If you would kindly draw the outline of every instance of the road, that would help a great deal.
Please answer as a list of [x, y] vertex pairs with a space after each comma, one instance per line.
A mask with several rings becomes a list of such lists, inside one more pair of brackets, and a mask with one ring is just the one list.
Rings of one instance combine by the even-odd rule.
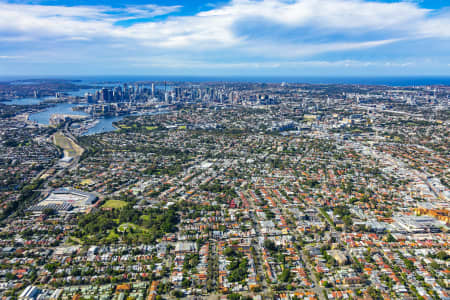
[[[47, 196], [51, 189], [49, 186], [49, 183], [61, 175], [67, 170], [72, 170], [78, 167], [80, 156], [76, 155], [70, 163], [62, 165], [58, 159], [53, 166], [49, 168], [42, 171], [33, 178], [32, 182], [38, 180], [44, 173], [53, 168], [58, 169], [58, 167], [61, 167], [56, 173], [45, 179], [43, 186], [38, 189], [33, 191], [39, 192], [39, 195], [31, 200], [30, 203], [26, 203], [25, 206], [29, 206], [33, 204], [33, 202], [39, 201]], [[77, 144], [77, 140], [72, 134], [68, 128], [67, 123], [63, 130], [58, 131], [63, 135], [69, 138], [76, 144], [81, 148], [83, 148]], [[7, 222], [17, 216], [20, 211], [16, 211], [6, 218], [6, 222]]]

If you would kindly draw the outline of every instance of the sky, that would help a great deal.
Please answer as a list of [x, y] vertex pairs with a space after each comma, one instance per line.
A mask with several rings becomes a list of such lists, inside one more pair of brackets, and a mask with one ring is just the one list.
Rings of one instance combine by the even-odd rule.
[[229, 1], [175, 0], [0, 0], [0, 76], [41, 75], [165, 75], [214, 76], [445, 76], [450, 76], [450, 0], [233, 0]]

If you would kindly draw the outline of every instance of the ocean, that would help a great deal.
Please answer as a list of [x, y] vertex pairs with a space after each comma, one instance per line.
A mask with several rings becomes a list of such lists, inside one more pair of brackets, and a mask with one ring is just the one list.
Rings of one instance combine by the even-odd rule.
[[0, 76], [0, 81], [26, 80], [29, 79], [56, 79], [79, 80], [83, 83], [113, 82], [122, 83], [138, 81], [157, 81], [190, 82], [244, 82], [267, 83], [280, 83], [284, 82], [289, 83], [326, 84], [349, 84], [372, 85], [401, 86], [445, 85], [450, 86], [450, 76], [400, 76], [384, 77], [386, 76], [372, 77], [357, 76], [349, 77], [313, 76], [288, 76], [284, 77], [280, 76], [178, 76], [170, 75], [166, 76], [158, 75], [138, 75], [134, 76], [128, 75], [107, 75], [103, 76]]

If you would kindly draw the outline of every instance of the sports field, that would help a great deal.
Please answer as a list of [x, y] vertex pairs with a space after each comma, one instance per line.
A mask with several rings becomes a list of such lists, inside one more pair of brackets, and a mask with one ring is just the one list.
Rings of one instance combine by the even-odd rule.
[[53, 140], [55, 145], [63, 149], [64, 151], [64, 156], [67, 157], [74, 157], [79, 156], [83, 153], [83, 149], [72, 140], [69, 138], [58, 132], [53, 135]]

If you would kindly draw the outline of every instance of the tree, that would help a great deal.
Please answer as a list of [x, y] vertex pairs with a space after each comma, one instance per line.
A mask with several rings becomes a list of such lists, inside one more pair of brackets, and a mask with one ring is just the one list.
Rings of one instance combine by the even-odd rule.
[[180, 298], [184, 296], [184, 293], [182, 291], [178, 290], [174, 290], [173, 292], [173, 296], [177, 298]]
[[189, 278], [184, 278], [182, 282], [182, 286], [183, 288], [187, 288], [191, 286], [191, 280], [190, 282]]
[[248, 260], [245, 258], [241, 260], [237, 259], [232, 260], [228, 267], [227, 267], [230, 272], [228, 278], [230, 282], [237, 282], [242, 281], [246, 279], [248, 272], [247, 274]]
[[229, 294], [227, 297], [228, 300], [239, 300], [241, 299], [241, 295], [237, 293], [231, 293], [233, 294]]
[[56, 215], [57, 211], [55, 209], [51, 208], [46, 208], [43, 210], [43, 214], [49, 216], [51, 216]]
[[234, 256], [235, 252], [231, 247], [227, 247], [226, 249], [225, 247], [224, 254], [224, 255], [228, 257], [233, 256]]
[[58, 268], [59, 264], [58, 262], [52, 262], [54, 263], [50, 263], [46, 265], [45, 264], [45, 268], [51, 273], [54, 273], [57, 268]]
[[264, 247], [270, 251], [276, 251], [277, 249], [277, 248], [273, 240], [267, 239], [264, 242]]
[[279, 280], [286, 283], [289, 282], [290, 282], [290, 271], [289, 267], [285, 266], [282, 272], [279, 276]]
[[445, 261], [449, 259], [450, 257], [445, 251], [441, 251], [437, 253], [436, 256], [437, 259], [443, 260]]
[[13, 280], [17, 277], [12, 273], [8, 272], [5, 276], [7, 280]]
[[214, 291], [213, 290], [213, 281], [210, 279], [208, 279], [206, 284], [206, 288], [208, 292]]
[[346, 216], [343, 216], [342, 220], [346, 226], [351, 226], [353, 224], [352, 219], [349, 215], [344, 215]]
[[389, 233], [386, 238], [386, 240], [388, 243], [397, 242], [397, 240], [393, 237], [391, 233]]

